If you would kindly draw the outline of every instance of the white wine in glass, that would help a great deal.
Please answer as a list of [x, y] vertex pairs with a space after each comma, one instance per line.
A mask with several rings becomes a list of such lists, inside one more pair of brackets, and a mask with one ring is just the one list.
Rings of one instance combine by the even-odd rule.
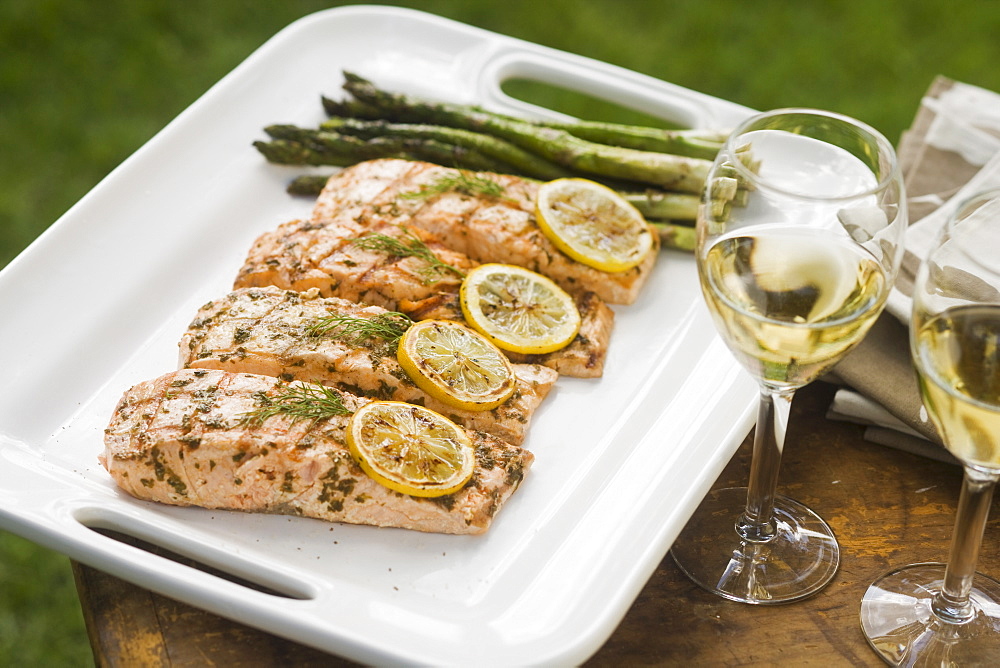
[[1000, 665], [1000, 583], [975, 571], [993, 492], [1000, 473], [1000, 189], [982, 192], [959, 204], [921, 268], [915, 283], [910, 333], [911, 350], [920, 383], [923, 402], [946, 447], [964, 464], [964, 474], [948, 563], [920, 563], [898, 568], [870, 585], [861, 603], [861, 624], [868, 642], [889, 664], [911, 666]]
[[734, 131], [712, 165], [699, 213], [696, 255], [702, 291], [723, 340], [761, 388], [749, 487], [712, 491], [671, 548], [676, 563], [699, 585], [728, 599], [755, 604], [776, 604], [800, 599], [822, 589], [834, 575], [839, 563], [839, 547], [829, 526], [805, 505], [775, 493], [793, 392], [826, 372], [862, 339], [883, 308], [900, 263], [906, 219], [902, 182], [891, 143], [871, 127], [845, 116], [816, 110], [786, 109], [753, 116]]

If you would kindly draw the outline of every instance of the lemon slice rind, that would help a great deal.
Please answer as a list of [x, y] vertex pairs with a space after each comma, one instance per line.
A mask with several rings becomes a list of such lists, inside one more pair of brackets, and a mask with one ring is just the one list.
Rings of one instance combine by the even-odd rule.
[[367, 475], [385, 487], [410, 496], [437, 497], [458, 492], [473, 476], [475, 464], [475, 453], [470, 439], [464, 429], [445, 417], [427, 408], [401, 402], [385, 401], [374, 401], [358, 409], [349, 420], [346, 440], [352, 456]]
[[486, 411], [501, 405], [513, 394], [516, 384], [513, 368], [504, 353], [486, 337], [458, 322], [443, 320], [424, 320], [410, 326], [400, 340], [396, 357], [408, 376], [426, 393], [450, 406], [470, 411]]
[[545, 354], [561, 349], [573, 341], [581, 326], [581, 318], [573, 298], [549, 278], [519, 266], [493, 263], [478, 266], [468, 273], [461, 286], [460, 295], [461, 308], [469, 325], [491, 340], [499, 349], [525, 354]]
[[536, 220], [543, 233], [562, 252], [577, 261], [599, 270], [614, 273], [624, 272], [640, 264], [654, 248], [654, 233], [640, 212], [614, 190], [596, 182], [580, 178], [564, 178], [544, 183], [539, 187], [536, 200]]

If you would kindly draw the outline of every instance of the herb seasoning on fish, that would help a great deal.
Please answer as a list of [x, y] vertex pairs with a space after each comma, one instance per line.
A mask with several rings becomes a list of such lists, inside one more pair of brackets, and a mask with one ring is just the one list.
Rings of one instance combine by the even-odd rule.
[[369, 233], [353, 241], [354, 245], [362, 249], [381, 251], [396, 257], [416, 257], [427, 262], [428, 266], [420, 271], [426, 283], [432, 283], [436, 281], [438, 276], [449, 272], [459, 277], [464, 277], [464, 272], [449, 264], [442, 262], [430, 249], [424, 242], [407, 229], [401, 228], [404, 232], [404, 239], [399, 238], [379, 233]]

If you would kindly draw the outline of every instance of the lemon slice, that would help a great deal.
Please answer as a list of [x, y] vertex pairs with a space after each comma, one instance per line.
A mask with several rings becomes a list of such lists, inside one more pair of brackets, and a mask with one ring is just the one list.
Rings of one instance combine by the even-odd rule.
[[484, 411], [497, 407], [509, 398], [515, 389], [515, 379], [512, 366], [504, 354], [492, 343], [479, 333], [458, 322], [443, 320], [423, 320], [409, 327], [400, 340], [397, 353], [399, 363], [417, 386], [435, 398], [452, 406], [471, 411]]
[[653, 232], [639, 211], [612, 189], [590, 180], [577, 178], [563, 178], [542, 184], [538, 190], [536, 202], [536, 219], [543, 233], [566, 255], [586, 265], [608, 272], [622, 272], [640, 264], [654, 246]]
[[568, 345], [575, 338], [581, 323], [581, 318], [573, 298], [547, 277], [515, 265], [489, 263], [477, 267], [468, 273], [461, 286], [460, 295], [461, 308], [468, 323], [502, 349], [520, 353], [537, 354], [552, 352]]
[[464, 430], [447, 418], [426, 408], [401, 402], [377, 401], [365, 405], [356, 411], [349, 421], [346, 439], [352, 455], [367, 475], [387, 488], [412, 496], [433, 497], [454, 493], [463, 487], [473, 475], [475, 459], [472, 443]]

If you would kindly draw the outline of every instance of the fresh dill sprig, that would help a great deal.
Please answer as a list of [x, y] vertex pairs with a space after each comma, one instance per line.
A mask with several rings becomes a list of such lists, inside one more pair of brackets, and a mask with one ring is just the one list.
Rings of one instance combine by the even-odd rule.
[[405, 193], [400, 196], [404, 198], [428, 198], [448, 192], [459, 192], [471, 196], [481, 195], [489, 197], [501, 197], [506, 190], [501, 184], [486, 176], [478, 175], [465, 170], [457, 170], [454, 174], [443, 175], [431, 183], [421, 185], [419, 190]]
[[315, 337], [330, 336], [353, 346], [363, 345], [375, 338], [381, 338], [388, 346], [395, 346], [408, 328], [413, 324], [413, 320], [401, 312], [390, 311], [368, 318], [342, 314], [335, 314], [317, 319], [306, 327], [307, 335]]
[[435, 282], [436, 277], [449, 272], [461, 278], [465, 276], [464, 272], [440, 260], [434, 254], [424, 242], [407, 229], [403, 228], [404, 238], [394, 237], [379, 233], [370, 233], [356, 239], [352, 243], [359, 248], [384, 252], [394, 257], [416, 257], [427, 262], [428, 266], [420, 271], [424, 278], [424, 282], [428, 284]]
[[258, 427], [269, 418], [278, 415], [286, 415], [292, 418], [293, 423], [302, 420], [316, 421], [339, 415], [348, 415], [352, 413], [344, 404], [342, 397], [336, 390], [323, 386], [296, 383], [288, 385], [280, 390], [276, 396], [270, 397], [260, 392], [255, 397], [258, 403], [258, 408], [240, 415], [240, 423], [247, 426]]

